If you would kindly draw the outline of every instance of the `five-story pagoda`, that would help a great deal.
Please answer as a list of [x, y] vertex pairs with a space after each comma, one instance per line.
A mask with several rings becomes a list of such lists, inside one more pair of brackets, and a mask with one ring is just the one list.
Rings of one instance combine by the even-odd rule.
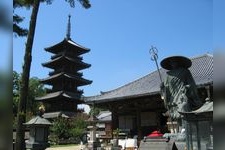
[[86, 53], [90, 51], [90, 50], [74, 42], [70, 37], [70, 32], [71, 28], [70, 21], [70, 15], [69, 17], [67, 31], [66, 38], [59, 43], [44, 49], [47, 51], [54, 54], [51, 58], [51, 60], [47, 62], [42, 64], [45, 67], [53, 69], [53, 71], [49, 72], [49, 77], [41, 80], [42, 83], [51, 86], [51, 89], [48, 90], [47, 95], [36, 99], [44, 104], [45, 108], [45, 112], [44, 117], [49, 118], [54, 118], [60, 116], [65, 116], [69, 117], [74, 115], [77, 111], [77, 105], [83, 103], [81, 98], [83, 91], [78, 89], [79, 86], [87, 85], [92, 83], [92, 81], [82, 78], [83, 74], [80, 71], [83, 69], [89, 68], [91, 65], [83, 62], [81, 55]]

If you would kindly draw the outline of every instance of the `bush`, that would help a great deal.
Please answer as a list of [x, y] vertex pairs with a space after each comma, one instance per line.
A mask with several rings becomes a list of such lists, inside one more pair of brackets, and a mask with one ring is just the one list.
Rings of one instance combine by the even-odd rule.
[[53, 123], [53, 125], [50, 129], [51, 132], [60, 139], [65, 139], [69, 138], [70, 134], [69, 133], [70, 127], [68, 119], [60, 117], [56, 119], [55, 119]]
[[74, 118], [64, 118], [60, 117], [55, 119], [53, 123], [53, 126], [50, 128], [51, 134], [49, 137], [51, 143], [54, 144], [58, 144], [63, 143], [67, 144], [72, 143], [76, 143], [76, 144], [80, 142], [82, 137], [85, 133], [87, 125], [87, 122], [84, 120], [87, 120], [87, 115], [82, 113], [78, 113]]
[[80, 137], [80, 139], [86, 130], [87, 124], [87, 122], [85, 120], [84, 116], [81, 115], [83, 114], [78, 114], [76, 117], [71, 120], [71, 128], [70, 132], [71, 136], [76, 137]]

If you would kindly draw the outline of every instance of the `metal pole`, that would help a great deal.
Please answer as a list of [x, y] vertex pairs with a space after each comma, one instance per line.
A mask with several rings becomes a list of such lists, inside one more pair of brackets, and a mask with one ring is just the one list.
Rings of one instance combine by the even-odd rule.
[[[157, 48], [153, 46], [152, 45], [149, 51], [149, 52], [151, 56], [151, 60], [154, 61], [155, 61], [155, 62], [157, 69], [160, 79], [161, 83], [163, 83], [162, 77], [160, 72], [157, 60], [158, 58], [158, 53], [157, 55], [158, 51]], [[171, 121], [172, 129], [175, 134], [174, 127], [174, 126], [172, 118], [170, 115], [170, 114], [169, 112], [169, 117]], [[168, 106], [167, 108], [170, 113], [170, 110]], [[165, 100], [165, 97], [164, 98]]]
[[159, 69], [158, 62], [157, 61], [158, 57], [158, 53], [157, 55], [158, 51], [157, 48], [152, 46], [151, 45], [151, 50], [150, 48], [149, 52], [151, 56], [151, 60], [154, 61], [155, 61], [157, 69], [160, 79], [161, 83], [163, 82], [162, 79]]

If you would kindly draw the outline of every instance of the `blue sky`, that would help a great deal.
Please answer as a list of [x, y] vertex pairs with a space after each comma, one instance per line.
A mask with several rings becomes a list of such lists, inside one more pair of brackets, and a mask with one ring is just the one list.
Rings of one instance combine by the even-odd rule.
[[[216, 44], [222, 48], [224, 42], [221, 37], [213, 41], [214, 36], [220, 35], [219, 29], [214, 33], [213, 25], [222, 28], [221, 23], [213, 23], [213, 21], [221, 21], [219, 16], [222, 15], [219, 9], [215, 8], [218, 5], [213, 4], [212, 0], [147, 0], [140, 1], [136, 0], [123, 1], [119, 0], [111, 0], [97, 1], [91, 0], [92, 8], [85, 10], [77, 3], [76, 8], [71, 8], [67, 3], [62, 0], [55, 0], [52, 5], [41, 4], [39, 11], [33, 48], [33, 57], [31, 71], [31, 76], [35, 76], [39, 78], [46, 78], [50, 69], [42, 67], [41, 63], [49, 61], [51, 54], [44, 51], [43, 49], [59, 42], [65, 38], [68, 14], [71, 14], [71, 22], [72, 28], [71, 35], [72, 39], [83, 46], [92, 49], [89, 53], [83, 55], [84, 61], [93, 65], [88, 69], [84, 70], [84, 78], [93, 80], [93, 84], [80, 88], [84, 90], [84, 95], [87, 96], [99, 94], [102, 91], [106, 91], [114, 89], [150, 73], [156, 69], [155, 63], [150, 58], [149, 49], [152, 45], [158, 48], [159, 62], [165, 57], [173, 55], [183, 55], [188, 57], [192, 57], [204, 54], [208, 52], [212, 54], [215, 47], [213, 44]], [[13, 38], [13, 69], [21, 73], [26, 38]], [[15, 11], [21, 15], [27, 17], [21, 25], [28, 28], [30, 10], [24, 9], [19, 9]], [[217, 17], [213, 17], [213, 6], [216, 11]]]

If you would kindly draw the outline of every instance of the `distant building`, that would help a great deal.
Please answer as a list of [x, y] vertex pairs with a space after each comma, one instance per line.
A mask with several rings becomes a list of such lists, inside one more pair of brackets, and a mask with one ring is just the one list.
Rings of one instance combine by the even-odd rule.
[[35, 99], [44, 104], [46, 112], [43, 116], [46, 118], [54, 118], [59, 116], [66, 117], [70, 117], [74, 115], [77, 111], [77, 105], [83, 103], [82, 97], [83, 91], [77, 87], [87, 85], [92, 83], [92, 81], [83, 78], [83, 73], [79, 71], [83, 69], [89, 68], [91, 65], [83, 62], [81, 55], [86, 53], [91, 50], [82, 46], [81, 46], [75, 42], [70, 38], [70, 15], [69, 17], [68, 26], [66, 38], [60, 42], [56, 44], [45, 49], [46, 51], [55, 54], [51, 58], [51, 60], [47, 62], [42, 64], [45, 67], [53, 69], [54, 70], [49, 73], [49, 77], [41, 80], [41, 82], [52, 87], [45, 96], [37, 98]]
[[109, 111], [102, 111], [96, 116], [98, 120], [98, 121], [96, 125], [98, 128], [97, 130], [98, 138], [103, 139], [112, 138], [112, 125], [111, 127], [112, 122], [112, 118], [111, 114], [113, 114]]
[[[94, 104], [97, 107], [107, 109], [112, 112], [112, 130], [119, 128], [125, 130], [129, 130], [131, 136], [138, 135], [139, 139], [155, 130], [161, 130], [161, 132], [165, 132], [168, 130], [167, 121], [168, 123], [168, 118], [162, 114], [166, 112], [163, 101], [160, 94], [160, 86], [161, 82], [157, 71], [155, 71], [143, 77], [125, 85], [111, 91], [103, 92], [99, 95], [84, 98], [86, 103], [90, 105]], [[192, 66], [188, 69], [190, 70], [197, 85], [198, 89], [199, 96], [203, 102], [204, 102], [207, 97], [212, 98], [213, 88], [213, 56], [209, 54], [191, 58], [192, 62]], [[164, 79], [167, 71], [167, 70], [161, 68], [160, 71]]]

